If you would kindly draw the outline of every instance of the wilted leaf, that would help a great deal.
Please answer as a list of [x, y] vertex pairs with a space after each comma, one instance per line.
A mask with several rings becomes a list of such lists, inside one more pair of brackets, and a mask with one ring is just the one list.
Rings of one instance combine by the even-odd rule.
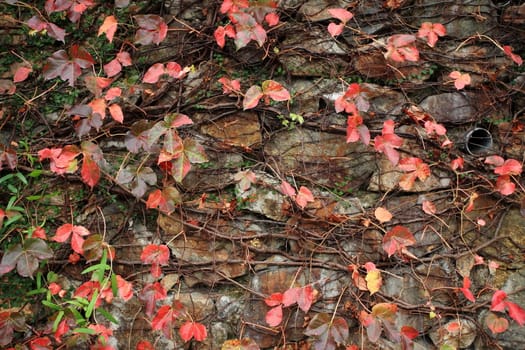
[[378, 292], [382, 285], [382, 278], [381, 273], [372, 262], [368, 262], [364, 265], [367, 271], [366, 275], [365, 280], [367, 284], [367, 288], [370, 292], [371, 296], [372, 295], [377, 292]]
[[325, 313], [320, 313], [315, 315], [309, 323], [304, 333], [307, 336], [315, 337], [314, 344], [314, 349], [335, 350], [337, 345], [346, 343], [349, 333], [348, 324], [344, 318], [337, 316], [332, 320], [332, 315]]
[[92, 56], [83, 48], [76, 44], [70, 48], [69, 53], [64, 50], [60, 50], [53, 53], [48, 59], [43, 68], [43, 75], [45, 79], [52, 79], [58, 77], [68, 81], [70, 86], [74, 86], [75, 81], [81, 74], [81, 69], [92, 67], [95, 61]]
[[279, 83], [275, 81], [271, 80], [266, 80], [261, 85], [262, 89], [262, 93], [266, 96], [270, 97], [273, 101], [286, 101], [291, 99], [290, 95], [288, 91]]
[[497, 315], [491, 312], [490, 311], [485, 319], [485, 323], [487, 327], [491, 330], [493, 334], [497, 334], [505, 332], [508, 329], [509, 325], [508, 320], [502, 317], [498, 317]]
[[49, 259], [53, 257], [53, 252], [44, 240], [37, 238], [30, 238], [25, 240], [23, 244], [17, 244], [7, 249], [4, 254], [0, 263], [0, 275], [7, 273], [16, 268], [18, 274], [24, 277], [32, 277], [38, 268], [40, 260]]
[[157, 15], [147, 14], [149, 15], [138, 15], [134, 16], [135, 19], [139, 27], [135, 35], [135, 43], [138, 44], [147, 45], [153, 43], [158, 45], [164, 40], [167, 34], [168, 27], [163, 18]]
[[262, 91], [261, 87], [257, 86], [258, 85], [254, 85], [249, 88], [245, 94], [243, 101], [243, 108], [244, 110], [251, 109], [256, 107], [260, 100], [264, 95]]
[[419, 52], [415, 45], [416, 38], [414, 35], [404, 34], [398, 34], [390, 36], [387, 40], [387, 51], [385, 54], [385, 58], [390, 59], [397, 62], [401, 62], [410, 61], [414, 62], [419, 60]]

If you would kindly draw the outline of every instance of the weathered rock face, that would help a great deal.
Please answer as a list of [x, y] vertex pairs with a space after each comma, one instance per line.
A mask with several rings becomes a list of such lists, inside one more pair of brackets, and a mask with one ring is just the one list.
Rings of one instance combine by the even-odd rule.
[[[386, 329], [377, 344], [363, 340], [358, 311], [367, 311], [381, 301], [399, 304], [395, 327], [411, 326], [429, 337], [416, 337], [413, 349], [439, 349], [443, 344], [460, 348], [489, 349], [485, 340], [492, 335], [485, 325], [486, 307], [475, 307], [460, 293], [464, 277], [469, 277], [477, 302], [490, 304], [491, 288], [506, 290], [511, 300], [525, 307], [524, 227], [524, 215], [515, 205], [524, 200], [517, 197], [504, 198], [493, 193], [494, 174], [478, 155], [466, 155], [460, 145], [464, 132], [480, 124], [494, 134], [494, 152], [523, 161], [524, 132], [516, 132], [525, 124], [523, 91], [524, 79], [498, 47], [478, 33], [496, 38], [501, 45], [512, 43], [515, 50], [524, 49], [511, 28], [498, 26], [501, 21], [515, 25], [524, 23], [523, 4], [500, 9], [492, 2], [379, 1], [283, 0], [283, 22], [266, 52], [252, 45], [237, 51], [227, 47], [215, 53], [222, 59], [202, 64], [184, 81], [161, 87], [167, 91], [158, 102], [172, 106], [180, 99], [196, 125], [191, 131], [205, 145], [209, 163], [195, 165], [179, 187], [185, 199], [171, 216], [160, 215], [156, 223], [134, 224], [130, 231], [115, 238], [117, 254], [132, 262], [114, 267], [119, 273], [133, 275], [140, 264], [140, 245], [152, 241], [167, 243], [173, 256], [163, 281], [206, 326], [211, 337], [196, 349], [219, 349], [226, 339], [250, 337], [263, 349], [306, 339], [303, 330], [316, 312], [336, 313], [346, 319], [351, 331], [347, 344], [364, 342], [366, 349], [400, 349], [400, 343], [387, 338]], [[212, 84], [218, 76], [239, 74], [239, 67], [257, 72], [278, 61], [282, 75], [270, 78], [280, 80], [294, 95], [289, 104], [260, 105], [251, 111], [243, 111], [239, 98], [221, 95], [220, 87]], [[405, 139], [399, 150], [401, 159], [416, 156], [428, 162], [432, 173], [423, 181], [417, 179], [410, 190], [401, 190], [398, 180], [406, 173], [373, 148], [376, 136], [381, 135], [384, 120], [394, 120], [396, 133]], [[432, 49], [418, 38], [421, 61], [400, 63], [388, 61], [383, 54], [389, 35], [412, 32], [426, 21], [445, 24], [448, 34]], [[371, 144], [346, 142], [347, 113], [335, 113], [334, 104], [352, 82], [359, 82], [362, 96], [371, 106], [360, 114], [371, 133]], [[283, 329], [268, 326], [264, 317], [270, 308], [263, 300], [271, 294], [310, 284], [318, 293], [313, 309], [306, 314], [295, 306], [284, 308]], [[407, 103], [417, 104], [437, 122], [445, 126], [454, 145], [442, 146], [443, 139], [431, 137], [402, 111]], [[175, 0], [167, 13], [190, 22], [194, 28], [204, 28], [210, 2], [195, 3]], [[403, 225], [413, 233], [416, 242], [388, 257], [384, 248], [384, 236], [396, 225]], [[329, 22], [337, 22], [327, 10], [331, 8], [347, 8], [355, 15], [344, 34], [333, 39], [326, 29]], [[172, 30], [169, 43], [146, 59], [170, 59], [188, 39], [188, 32]], [[363, 286], [366, 262], [373, 262], [381, 270], [383, 281], [379, 292], [373, 295]], [[494, 336], [502, 347], [520, 349], [525, 331], [513, 322], [508, 332]], [[116, 332], [120, 342], [135, 334], [151, 339], [150, 325], [142, 319], [133, 321], [133, 328]], [[314, 199], [303, 206], [297, 203], [297, 194], [286, 193], [280, 186], [286, 179], [297, 193], [303, 185], [312, 191]], [[472, 85], [458, 92], [448, 76], [453, 69], [471, 73]], [[243, 170], [251, 170], [256, 179], [243, 189], [234, 175]], [[379, 222], [373, 212], [379, 205], [394, 214], [389, 222]], [[140, 306], [135, 300], [122, 312], [121, 319], [130, 321]], [[457, 157], [465, 157], [465, 169], [450, 170], [449, 163]], [[177, 349], [185, 347], [177, 337], [158, 346]], [[305, 122], [281, 123], [291, 112], [302, 116]], [[435, 211], [422, 207], [427, 200], [433, 203]], [[347, 266], [357, 265], [357, 277]], [[114, 210], [104, 213], [116, 219]], [[179, 21], [171, 29], [181, 29]], [[211, 33], [209, 25], [201, 33]], [[505, 91], [500, 85], [514, 86]], [[364, 41], [363, 32], [372, 36]], [[496, 271], [490, 261], [500, 265]], [[474, 172], [485, 176], [472, 178]]]

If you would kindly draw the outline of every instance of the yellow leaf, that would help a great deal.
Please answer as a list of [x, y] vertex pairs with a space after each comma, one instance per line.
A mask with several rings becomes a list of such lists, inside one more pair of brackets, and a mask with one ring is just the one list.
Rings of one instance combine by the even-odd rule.
[[371, 296], [372, 295], [378, 291], [382, 285], [382, 279], [380, 271], [376, 269], [377, 270], [372, 270], [367, 272], [365, 279], [367, 284], [367, 287], [370, 292]]

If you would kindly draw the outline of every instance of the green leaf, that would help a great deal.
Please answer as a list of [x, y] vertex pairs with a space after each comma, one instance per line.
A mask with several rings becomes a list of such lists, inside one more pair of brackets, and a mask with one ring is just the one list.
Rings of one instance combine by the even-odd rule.
[[43, 305], [52, 309], [55, 310], [59, 311], [63, 308], [53, 303], [46, 300], [43, 300], [41, 301]]
[[118, 320], [106, 310], [102, 308], [97, 308], [97, 312], [100, 312], [106, 319], [115, 324], [119, 324]]
[[76, 328], [71, 331], [74, 333], [79, 333], [92, 335], [96, 334], [96, 331], [93, 329], [81, 327], [80, 328]]
[[64, 311], [62, 310], [58, 312], [57, 316], [54, 321], [52, 331], [55, 332], [57, 330], [58, 326], [64, 315]]
[[90, 318], [92, 314], [95, 307], [96, 302], [98, 298], [99, 292], [98, 290], [95, 290], [93, 293], [91, 300], [89, 303], [88, 307], [86, 309], [86, 318]]

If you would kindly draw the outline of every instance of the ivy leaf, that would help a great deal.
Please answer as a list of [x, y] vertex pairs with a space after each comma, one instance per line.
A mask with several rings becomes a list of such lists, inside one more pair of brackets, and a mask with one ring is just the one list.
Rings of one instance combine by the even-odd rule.
[[44, 240], [37, 238], [30, 238], [25, 240], [23, 244], [17, 244], [7, 249], [4, 254], [0, 263], [0, 275], [7, 273], [14, 269], [16, 267], [17, 272], [20, 276], [33, 278], [33, 275], [38, 268], [40, 260], [49, 259], [53, 257], [53, 251], [49, 248]]
[[185, 342], [189, 341], [193, 338], [198, 341], [202, 341], [206, 339], [207, 335], [206, 329], [204, 325], [197, 322], [187, 321], [179, 328], [179, 334]]
[[62, 148], [46, 148], [39, 151], [38, 153], [40, 161], [47, 159], [51, 159], [50, 166], [51, 171], [57, 174], [74, 173], [77, 169], [77, 162], [76, 158], [80, 153], [77, 147], [73, 145], [69, 145]]
[[175, 205], [179, 204], [183, 201], [179, 192], [175, 187], [171, 186], [167, 186], [162, 190], [158, 189], [152, 192], [149, 196], [146, 203], [146, 208], [157, 208], [161, 211], [165, 213], [170, 214], [175, 209]]
[[442, 24], [438, 23], [424, 22], [419, 29], [417, 37], [420, 38], [427, 38], [427, 43], [430, 47], [434, 47], [437, 41], [438, 41], [438, 37], [446, 35], [446, 28]]
[[251, 184], [256, 182], [256, 175], [250, 170], [246, 170], [244, 171], [240, 171], [234, 175], [234, 180], [238, 182], [239, 188], [241, 192], [244, 192], [248, 190], [251, 186]]
[[243, 101], [243, 109], [245, 110], [255, 108], [258, 104], [260, 100], [264, 95], [262, 91], [261, 87], [257, 86], [258, 85], [254, 85], [249, 88], [245, 94]]
[[83, 159], [81, 170], [81, 175], [83, 182], [92, 188], [99, 182], [100, 178], [100, 169], [91, 157], [85, 155]]
[[505, 332], [508, 328], [509, 324], [508, 320], [502, 317], [499, 317], [495, 314], [491, 312], [490, 311], [485, 319], [485, 322], [486, 326], [490, 329], [493, 334], [497, 334]]
[[331, 8], [333, 9], [328, 9], [329, 14], [334, 18], [338, 19], [342, 22], [345, 23], [352, 19], [353, 15], [352, 13], [347, 10], [343, 8]]
[[405, 191], [409, 191], [413, 186], [416, 179], [423, 181], [429, 177], [431, 172], [429, 166], [425, 163], [419, 158], [415, 157], [409, 157], [400, 160], [398, 166], [402, 171], [409, 172], [402, 175], [399, 182], [400, 187]]
[[433, 202], [426, 200], [425, 199], [422, 203], [422, 209], [426, 214], [430, 215], [434, 215], [436, 212], [436, 207]]
[[315, 349], [335, 350], [338, 345], [345, 343], [349, 335], [348, 325], [345, 319], [338, 316], [332, 319], [332, 315], [325, 313], [320, 313], [315, 315], [309, 323], [304, 333], [304, 334], [315, 338], [313, 343]]
[[225, 94], [229, 94], [233, 92], [238, 93], [240, 92], [241, 87], [240, 82], [238, 79], [230, 80], [230, 79], [226, 77], [222, 77], [217, 81], [222, 84], [223, 92]]
[[303, 186], [301, 186], [299, 190], [295, 199], [296, 202], [298, 206], [302, 209], [306, 206], [308, 202], [314, 202], [314, 197], [311, 191], [307, 188]]
[[108, 245], [100, 234], [93, 234], [88, 236], [82, 244], [83, 254], [87, 261], [88, 262], [100, 259], [102, 256], [103, 251], [106, 251], [111, 260], [115, 255], [115, 248], [108, 246]]
[[245, 338], [241, 339], [231, 339], [227, 340], [222, 344], [221, 349], [222, 350], [260, 350], [260, 348], [255, 341], [249, 338]]
[[363, 120], [361, 116], [357, 115], [351, 115], [347, 118], [346, 141], [348, 143], [356, 142], [360, 139], [364, 144], [368, 145], [370, 141], [370, 133], [367, 127], [363, 124]]
[[498, 167], [501, 167], [504, 163], [505, 162], [504, 158], [501, 157], [496, 155], [492, 155], [494, 156], [490, 156], [486, 157], [484, 163], [487, 164], [494, 165]]
[[367, 289], [370, 291], [370, 295], [372, 295], [377, 292], [378, 292], [380, 288], [382, 285], [382, 277], [380, 271], [376, 268], [375, 264], [371, 262], [368, 262], [364, 264], [364, 265], [367, 271], [367, 273], [365, 279], [367, 285]]
[[99, 36], [104, 33], [110, 43], [112, 42], [115, 32], [116, 32], [118, 23], [115, 17], [116, 16], [110, 15], [105, 18], [103, 23], [99, 28], [98, 32], [98, 36]]
[[158, 282], [153, 282], [155, 283], [146, 284], [142, 290], [139, 294], [139, 300], [143, 301], [146, 305], [145, 312], [147, 316], [151, 317], [153, 314], [155, 306], [157, 300], [164, 300], [167, 296], [167, 292], [162, 285]]
[[132, 194], [137, 198], [141, 198], [146, 192], [148, 188], [148, 185], [152, 186], [156, 184], [157, 180], [157, 177], [154, 171], [149, 167], [141, 167], [138, 171], [129, 166], [127, 166], [118, 173], [116, 180], [119, 184], [123, 185], [131, 189]]
[[475, 298], [471, 291], [470, 292], [471, 282], [468, 276], [465, 276], [463, 280], [463, 285], [460, 289], [460, 290], [466, 298], [470, 301], [474, 303], [475, 302]]
[[153, 330], [161, 330], [168, 340], [172, 338], [171, 331], [174, 327], [174, 323], [179, 315], [178, 310], [174, 310], [171, 306], [167, 305], [162, 305], [158, 310], [153, 319], [151, 324]]
[[69, 82], [69, 86], [74, 86], [75, 81], [81, 74], [81, 70], [93, 66], [94, 60], [92, 56], [83, 48], [76, 44], [73, 44], [68, 53], [64, 50], [60, 50], [53, 53], [48, 59], [43, 68], [43, 77], [48, 80], [58, 77]]
[[150, 84], [156, 83], [165, 72], [165, 69], [164, 64], [160, 63], [155, 63], [147, 70], [143, 78], [143, 82], [146, 83], [152, 83]]
[[520, 175], [522, 171], [522, 166], [520, 162], [514, 159], [508, 159], [504, 161], [504, 163], [494, 169], [494, 173], [500, 175]]
[[296, 194], [296, 192], [295, 190], [287, 181], [283, 180], [280, 186], [280, 189], [283, 194], [290, 197], [294, 198]]
[[401, 62], [410, 61], [415, 62], [419, 60], [419, 52], [415, 45], [416, 38], [414, 35], [404, 34], [398, 34], [390, 36], [387, 40], [387, 51], [385, 54], [385, 58], [390, 59], [397, 62]]
[[124, 116], [121, 108], [120, 105], [116, 104], [112, 104], [108, 107], [111, 116], [115, 121], [122, 124], [123, 122]]
[[279, 305], [272, 308], [266, 313], [265, 320], [267, 324], [271, 327], [275, 327], [279, 325], [282, 321], [283, 315], [282, 305]]
[[315, 299], [318, 292], [310, 285], [307, 285], [299, 289], [299, 291], [297, 299], [297, 303], [300, 309], [306, 313], [307, 312], [308, 312]]
[[42, 20], [41, 18], [35, 15], [25, 23], [32, 29], [37, 32], [41, 32], [45, 31], [48, 35], [56, 40], [61, 41], [65, 44], [65, 37], [66, 31], [53, 23]]
[[235, 24], [235, 28], [236, 34], [234, 40], [237, 50], [246, 46], [251, 40], [255, 41], [262, 47], [267, 38], [266, 32], [264, 28], [256, 21], [254, 17], [247, 13], [243, 12], [232, 13], [232, 17]]
[[382, 207], [379, 207], [375, 209], [374, 215], [376, 218], [380, 223], [384, 223], [390, 221], [392, 218], [393, 217], [391, 213], [386, 209]]
[[225, 37], [227, 36], [233, 39], [234, 38], [236, 37], [236, 33], [234, 27], [230, 24], [229, 24], [225, 26], [218, 26], [214, 32], [214, 37], [216, 41], [218, 46], [221, 48], [223, 48], [225, 44]]
[[513, 53], [513, 50], [511, 46], [503, 46], [503, 50], [506, 55], [519, 66], [521, 66], [523, 62], [522, 58], [518, 55]]
[[29, 66], [21, 65], [16, 70], [13, 77], [13, 82], [16, 83], [21, 82], [27, 79], [29, 75], [32, 71], [32, 68]]
[[289, 91], [284, 88], [282, 84], [272, 80], [265, 80], [262, 84], [262, 93], [270, 98], [275, 101], [285, 101], [290, 100], [291, 97]]
[[16, 150], [15, 150], [11, 148], [7, 148], [0, 144], [0, 169], [1, 171], [4, 167], [5, 164], [10, 170], [14, 170], [16, 168], [18, 161]]
[[525, 326], [525, 310], [518, 305], [512, 302], [507, 301], [506, 304], [508, 311], [509, 316], [521, 326]]
[[23, 332], [27, 330], [27, 326], [25, 320], [25, 318], [23, 314], [19, 312], [5, 311], [0, 311], [0, 346], [7, 346], [13, 339], [14, 331]]
[[399, 161], [399, 153], [395, 150], [403, 145], [403, 139], [402, 139], [394, 133], [394, 120], [386, 120], [383, 125], [382, 134], [375, 137], [374, 142], [374, 147], [377, 152], [384, 153], [393, 165], [397, 165]]
[[509, 175], [502, 175], [497, 178], [495, 186], [495, 189], [503, 195], [506, 196], [511, 195], [515, 190], [516, 186], [511, 180]]
[[135, 19], [139, 27], [135, 35], [135, 43], [138, 44], [147, 45], [153, 43], [158, 45], [164, 40], [167, 34], [168, 27], [163, 18], [157, 15], [147, 14], [149, 15], [138, 15], [134, 16]]
[[122, 66], [120, 62], [115, 58], [103, 66], [104, 72], [110, 78], [115, 76], [121, 72], [122, 68]]
[[83, 254], [83, 247], [84, 239], [81, 237], [90, 235], [89, 230], [83, 226], [78, 226], [67, 223], [57, 228], [55, 236], [53, 238], [54, 241], [59, 242], [65, 242], [71, 235], [71, 246], [74, 251], [79, 254]]
[[457, 90], [459, 90], [463, 89], [466, 85], [470, 85], [471, 81], [471, 77], [468, 73], [464, 73], [464, 74], [458, 71], [454, 71], [449, 74], [449, 77], [453, 79], [454, 81], [454, 86], [455, 86]]
[[405, 226], [397, 225], [389, 231], [386, 234], [383, 238], [383, 248], [389, 257], [397, 252], [401, 254], [403, 249], [416, 243], [416, 241], [413, 235]]

